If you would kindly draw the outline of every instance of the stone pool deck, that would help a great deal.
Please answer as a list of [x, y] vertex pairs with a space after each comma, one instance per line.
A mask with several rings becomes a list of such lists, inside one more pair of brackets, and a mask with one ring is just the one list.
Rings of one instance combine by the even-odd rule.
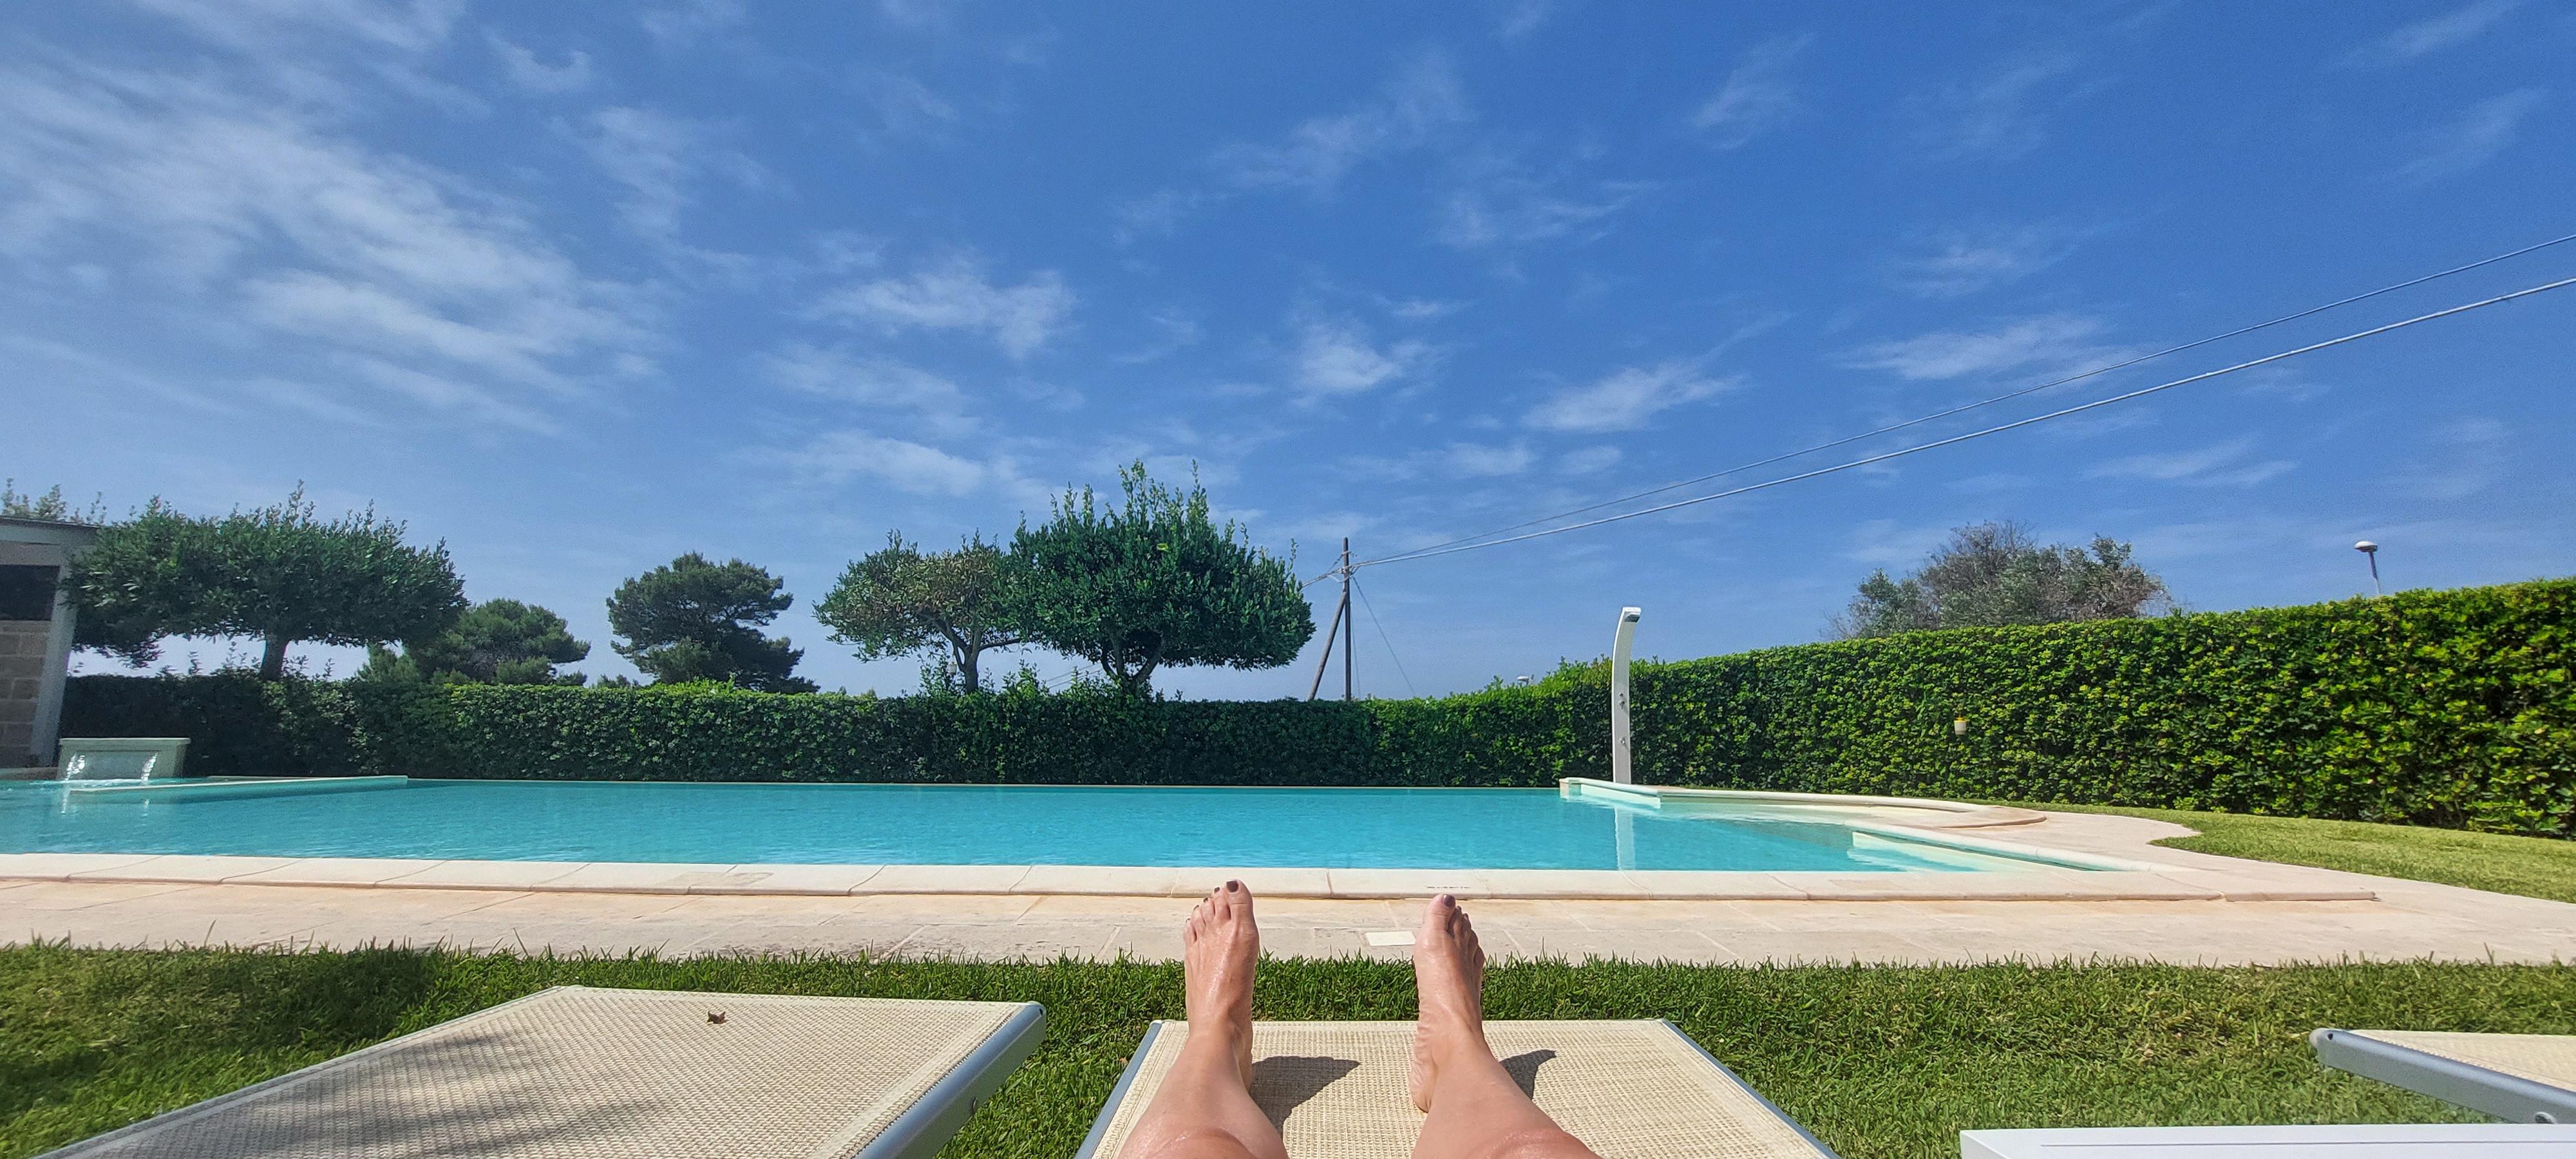
[[[2112, 859], [2128, 868], [2093, 872], [2041, 868], [2026, 873], [1742, 874], [1294, 870], [1234, 870], [1260, 893], [1265, 946], [1278, 956], [1404, 956], [1417, 897], [1440, 888], [1465, 896], [1499, 957], [1606, 957], [1710, 963], [1801, 962], [1950, 963], [1998, 960], [2127, 960], [2227, 964], [2376, 959], [2576, 961], [2576, 906], [2415, 882], [2193, 854], [2147, 844], [2186, 830], [2157, 821], [2102, 815], [2054, 814], [1991, 839]], [[1053, 867], [693, 866], [0, 854], [0, 945], [35, 940], [124, 947], [437, 945], [566, 953], [652, 951], [667, 955], [816, 952], [981, 958], [1174, 958], [1191, 899], [1229, 871]]]

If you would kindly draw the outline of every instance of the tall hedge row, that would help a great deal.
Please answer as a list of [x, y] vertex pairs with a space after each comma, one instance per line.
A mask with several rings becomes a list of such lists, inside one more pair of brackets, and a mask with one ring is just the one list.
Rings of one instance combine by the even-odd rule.
[[[1968, 629], [1789, 647], [1639, 668], [1634, 708], [1640, 777], [1659, 783], [2207, 808], [2569, 835], [2576, 832], [2576, 581], [2557, 580], [2280, 609], [2026, 628]], [[264, 685], [243, 677], [84, 677], [72, 682], [64, 735], [188, 735], [197, 774], [397, 773], [429, 777], [1043, 783], [1544, 786], [1565, 775], [1607, 775], [1606, 672], [1572, 667], [1540, 684], [1437, 699], [1343, 703], [1155, 701], [1104, 694], [875, 697], [505, 686], [410, 688], [296, 681]]]

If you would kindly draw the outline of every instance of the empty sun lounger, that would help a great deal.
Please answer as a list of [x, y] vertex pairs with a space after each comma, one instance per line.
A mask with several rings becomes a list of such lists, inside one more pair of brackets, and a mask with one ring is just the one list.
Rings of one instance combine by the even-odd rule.
[[2233, 1126], [1976, 1130], [1960, 1132], [1961, 1159], [2561, 1159], [2576, 1152], [2576, 1128], [2545, 1125], [2484, 1123], [2480, 1124], [2429, 1124]]
[[435, 1156], [580, 1156], [584, 1159], [929, 1158], [1034, 1049], [1043, 1033], [1043, 1013], [1035, 1003], [956, 1002], [701, 993], [557, 987], [361, 1050], [52, 1152], [82, 1159], [388, 1159]]
[[[1486, 1035], [1507, 1068], [1559, 1124], [1609, 1159], [1833, 1159], [1830, 1151], [1666, 1021], [1489, 1021]], [[1252, 1092], [1298, 1159], [1405, 1159], [1424, 1121], [1407, 1096], [1413, 1023], [1379, 1022], [1256, 1022]], [[1186, 1023], [1154, 1022], [1076, 1158], [1114, 1159], [1187, 1038]]]
[[2309, 1039], [2319, 1059], [2325, 1065], [2382, 1081], [2512, 1122], [2576, 1124], [2576, 1036], [2319, 1029]]

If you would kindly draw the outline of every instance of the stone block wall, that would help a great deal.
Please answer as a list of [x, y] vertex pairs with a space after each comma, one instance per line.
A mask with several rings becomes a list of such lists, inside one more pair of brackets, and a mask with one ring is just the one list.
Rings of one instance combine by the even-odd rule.
[[36, 711], [43, 676], [50, 623], [43, 621], [0, 620], [0, 767], [14, 767], [30, 764]]

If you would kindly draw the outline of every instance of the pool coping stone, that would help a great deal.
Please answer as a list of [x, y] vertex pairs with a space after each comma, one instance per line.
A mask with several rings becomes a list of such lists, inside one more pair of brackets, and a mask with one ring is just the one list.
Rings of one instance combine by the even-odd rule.
[[2372, 900], [2375, 892], [2314, 871], [2235, 873], [2167, 864], [2153, 871], [2042, 869], [2021, 872], [1868, 874], [1826, 871], [1494, 870], [963, 865], [689, 864], [38, 853], [0, 855], [0, 879], [695, 895], [865, 896], [906, 894], [1188, 897], [1228, 878], [1241, 879], [1263, 896], [1347, 899], [1400, 899], [1445, 892], [1463, 897], [1523, 899], [1913, 901], [1954, 900], [2108, 901], [2112, 900], [2289, 901]]

